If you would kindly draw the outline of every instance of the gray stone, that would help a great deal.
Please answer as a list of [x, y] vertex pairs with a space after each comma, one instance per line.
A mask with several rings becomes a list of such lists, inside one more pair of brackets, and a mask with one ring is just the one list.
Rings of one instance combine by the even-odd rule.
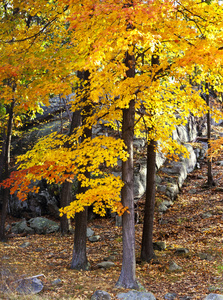
[[111, 300], [111, 295], [110, 297], [109, 293], [106, 292], [101, 290], [98, 290], [92, 295], [91, 300]]
[[25, 295], [32, 294], [36, 294], [42, 291], [43, 287], [43, 284], [39, 279], [35, 278], [28, 278], [26, 279], [22, 279], [16, 289], [16, 291], [20, 294]]
[[11, 228], [12, 233], [18, 234], [23, 233], [25, 232], [29, 234], [33, 234], [34, 232], [34, 230], [32, 228], [28, 227], [25, 219], [23, 219], [23, 220], [12, 225], [12, 230]]
[[169, 266], [169, 270], [171, 271], [175, 271], [180, 270], [183, 268], [179, 266], [173, 261], [170, 261]]
[[95, 235], [97, 236], [93, 236], [89, 237], [89, 241], [91, 242], [95, 242], [99, 241], [100, 237], [99, 235]]
[[147, 292], [129, 291], [128, 293], [121, 293], [117, 295], [117, 299], [130, 300], [156, 300], [155, 296], [151, 293]]
[[162, 251], [166, 249], [166, 243], [162, 241], [157, 241], [159, 242], [154, 242], [153, 245], [154, 250], [157, 250]]
[[40, 234], [46, 234], [55, 232], [59, 231], [59, 226], [57, 223], [46, 218], [41, 217], [37, 217], [29, 220], [30, 227], [37, 233]]
[[104, 257], [104, 261], [111, 261], [115, 260], [115, 256], [113, 255], [111, 255], [107, 257]]
[[94, 235], [95, 233], [91, 228], [87, 228], [87, 236], [88, 238]]
[[157, 191], [162, 192], [160, 193], [165, 193], [167, 188], [165, 185], [157, 185], [156, 189], [157, 187]]
[[52, 283], [52, 285], [58, 285], [62, 283], [61, 279], [57, 278], [59, 279], [55, 279]]
[[182, 158], [183, 164], [185, 165], [187, 173], [188, 173], [192, 172], [195, 168], [197, 163], [197, 158], [192, 146], [190, 144], [186, 144], [184, 145], [189, 153], [189, 158]]
[[188, 254], [189, 252], [190, 251], [186, 248], [179, 248], [175, 250], [175, 254], [179, 255]]
[[208, 295], [207, 296], [204, 300], [223, 300], [223, 295], [221, 295], [212, 293]]
[[200, 216], [204, 219], [212, 217], [212, 213], [210, 212], [205, 212]]
[[114, 264], [116, 263], [114, 263], [110, 261], [106, 261], [99, 263], [96, 265], [100, 268], [106, 268], [104, 269], [110, 268], [116, 265]]
[[179, 190], [178, 185], [174, 184], [171, 184], [171, 185], [167, 187], [166, 194], [171, 200], [174, 200], [179, 193]]
[[146, 143], [146, 140], [144, 139], [134, 139], [133, 144], [133, 145], [136, 149], [140, 150], [145, 147]]
[[164, 295], [164, 299], [167, 300], [174, 300], [177, 296], [177, 294], [175, 293], [168, 293]]
[[196, 194], [197, 192], [197, 190], [196, 189], [192, 189], [188, 191], [190, 194]]
[[210, 254], [206, 253], [198, 253], [199, 258], [203, 260], [207, 260], [210, 261], [212, 257], [211, 256]]
[[168, 207], [172, 206], [173, 205], [173, 201], [169, 200], [168, 202], [168, 200], [164, 200], [163, 203], [165, 205]]
[[31, 243], [29, 242], [24, 242], [24, 243], [19, 246], [19, 247], [24, 248], [25, 248], [31, 245]]
[[223, 166], [223, 161], [219, 161], [215, 163], [218, 164], [216, 165]]
[[161, 203], [158, 208], [158, 211], [161, 212], [165, 212], [169, 209], [168, 208], [164, 203]]
[[143, 196], [146, 190], [146, 185], [147, 167], [147, 162], [143, 160], [138, 164], [138, 168], [134, 170], [134, 198], [138, 199], [139, 198]]

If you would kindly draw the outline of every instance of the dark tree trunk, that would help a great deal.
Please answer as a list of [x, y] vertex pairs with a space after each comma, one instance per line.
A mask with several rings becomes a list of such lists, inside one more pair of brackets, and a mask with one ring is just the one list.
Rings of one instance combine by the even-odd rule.
[[[74, 242], [73, 253], [71, 265], [71, 269], [83, 270], [87, 270], [91, 267], [87, 259], [86, 250], [86, 243], [87, 235], [86, 237], [87, 229], [87, 208], [82, 212], [75, 214], [75, 223]], [[82, 117], [82, 125], [85, 126], [87, 118], [91, 113], [91, 107], [88, 103], [88, 89], [85, 89], [86, 93], [83, 92], [82, 102], [86, 103]], [[81, 72], [78, 72], [78, 77], [84, 81], [88, 81], [88, 87], [89, 85], [89, 78], [90, 74], [89, 71], [85, 71]], [[92, 134], [92, 128], [85, 128], [81, 139], [82, 141], [86, 138], [91, 138]], [[78, 185], [78, 193], [83, 193], [86, 191], [86, 187], [81, 187], [81, 182]], [[86, 171], [85, 176], [90, 178], [90, 174]]]
[[[91, 267], [87, 259], [86, 248], [86, 242], [87, 238], [86, 234], [87, 230], [87, 208], [82, 212], [80, 212], [75, 215], [75, 225], [74, 242], [73, 253], [71, 265], [71, 269], [81, 270], [87, 270]], [[81, 188], [80, 188], [78, 192], [81, 192]]]
[[153, 221], [154, 217], [155, 195], [155, 170], [156, 154], [155, 150], [156, 146], [156, 142], [152, 140], [151, 140], [147, 147], [147, 170], [146, 193], [146, 199], [144, 211], [144, 218], [143, 231], [141, 249], [141, 260], [149, 262], [151, 259], [155, 257], [152, 240], [153, 238]]
[[[135, 254], [135, 232], [134, 209], [134, 203], [133, 164], [133, 144], [134, 132], [135, 110], [135, 103], [132, 99], [129, 104], [129, 108], [123, 109], [122, 132], [122, 137], [127, 147], [128, 152], [129, 156], [128, 160], [122, 163], [122, 179], [125, 185], [124, 186], [121, 193], [122, 201], [123, 206], [128, 207], [128, 212], [125, 212], [122, 217], [122, 221], [123, 229], [122, 233], [123, 241], [123, 253], [122, 268], [120, 276], [116, 285], [119, 287], [134, 289], [138, 289], [138, 284], [136, 280], [136, 276], [135, 271], [136, 267]], [[129, 55], [127, 52], [126, 57], [126, 65], [128, 68], [127, 77], [135, 77], [135, 60], [134, 55]]]
[[[8, 120], [7, 127], [7, 131], [5, 136], [6, 140], [3, 143], [3, 153], [4, 155], [2, 160], [3, 164], [1, 167], [3, 169], [1, 173], [1, 177], [0, 179], [3, 180], [9, 177], [9, 172], [10, 154], [11, 140], [12, 132], [13, 120], [14, 104], [14, 100], [13, 100], [10, 106], [7, 107], [7, 114], [9, 115]], [[10, 193], [10, 189], [8, 188], [4, 188], [3, 192], [2, 205], [1, 219], [0, 226], [0, 241], [4, 241], [6, 237], [5, 234], [5, 224], [7, 213], [8, 204]]]
[[[210, 159], [208, 158], [207, 157], [207, 161], [208, 171], [207, 176], [208, 178], [207, 185], [211, 187], [211, 186], [215, 186], [215, 183], [212, 174], [212, 163]], [[207, 135], [208, 145], [208, 149], [210, 148], [211, 130], [211, 120], [210, 111], [208, 111], [207, 116]], [[205, 85], [206, 92], [207, 90], [206, 98], [206, 102], [209, 107], [210, 105], [210, 100], [208, 90], [209, 92], [209, 85], [207, 82]]]
[[[144, 218], [143, 231], [141, 249], [141, 260], [149, 262], [153, 258], [155, 257], [152, 240], [153, 238], [153, 223], [154, 217], [155, 195], [155, 177], [156, 155], [156, 151], [155, 153], [156, 145], [156, 141], [151, 140], [147, 147], [147, 171], [146, 194], [146, 199], [144, 211]], [[151, 66], [156, 66], [160, 65], [159, 55], [153, 55], [151, 61]], [[150, 112], [152, 116], [155, 112]], [[156, 80], [155, 76], [152, 80]]]
[[[71, 201], [72, 197], [71, 191], [72, 189], [72, 183], [65, 181], [62, 186], [61, 196], [60, 201], [60, 205], [61, 207], [65, 207], [69, 205]], [[66, 214], [62, 214], [64, 215], [60, 218], [60, 227], [61, 233], [63, 236], [69, 233], [70, 230], [69, 225], [69, 221]]]
[[[63, 183], [62, 188], [61, 194], [60, 205], [62, 207], [68, 206], [70, 203], [72, 199], [72, 183], [67, 181]], [[81, 115], [80, 111], [78, 111], [73, 113], [71, 123], [69, 135], [71, 135], [81, 124]], [[60, 218], [60, 224], [61, 234], [64, 235], [68, 234], [70, 230], [70, 223], [65, 214]], [[68, 143], [67, 147], [71, 146]]]

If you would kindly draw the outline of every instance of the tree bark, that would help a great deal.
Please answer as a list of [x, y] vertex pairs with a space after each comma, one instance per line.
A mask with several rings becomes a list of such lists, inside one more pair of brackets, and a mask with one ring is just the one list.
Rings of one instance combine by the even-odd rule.
[[[155, 196], [155, 177], [156, 155], [155, 151], [157, 142], [152, 139], [147, 146], [147, 171], [146, 194], [146, 199], [144, 211], [144, 218], [143, 231], [141, 249], [141, 260], [149, 262], [155, 256], [153, 248], [153, 222], [154, 218]], [[152, 66], [156, 66], [160, 65], [159, 55], [152, 55], [151, 64]], [[150, 112], [152, 116], [155, 112]], [[156, 77], [152, 78], [155, 82]]]
[[[74, 242], [73, 253], [71, 265], [71, 269], [83, 270], [87, 270], [91, 267], [87, 259], [86, 251], [87, 227], [87, 210], [86, 206], [84, 211], [76, 214], [75, 217], [75, 223]], [[87, 118], [91, 112], [91, 107], [88, 103], [88, 91], [85, 93], [83, 93], [83, 97], [82, 99], [86, 104], [84, 108], [84, 113], [82, 116], [82, 126], [86, 125]], [[78, 77], [84, 81], [88, 81], [88, 87], [89, 85], [89, 78], [90, 74], [89, 71], [85, 71], [81, 72], [78, 72]], [[86, 138], [91, 138], [92, 134], [92, 128], [86, 128], [84, 130], [83, 135], [81, 139], [82, 141]], [[86, 191], [86, 187], [81, 187], [81, 182], [78, 185], [78, 193], [83, 193]], [[85, 174], [86, 177], [90, 177], [90, 173], [86, 171]]]
[[147, 170], [146, 193], [146, 199], [144, 211], [144, 216], [143, 231], [141, 249], [141, 260], [144, 261], [150, 262], [151, 259], [155, 257], [152, 239], [153, 241], [153, 221], [154, 217], [155, 195], [155, 172], [156, 154], [155, 150], [156, 146], [156, 142], [152, 140], [151, 140], [147, 147]]
[[[212, 163], [210, 159], [211, 158], [207, 158], [207, 163], [208, 169], [207, 176], [208, 178], [207, 185], [211, 187], [211, 186], [215, 186], [215, 183], [212, 174]], [[211, 120], [210, 111], [208, 111], [207, 116], [207, 135], [208, 145], [208, 149], [210, 148], [211, 130]], [[206, 102], [208, 106], [210, 106], [209, 89], [209, 84], [207, 83], [205, 84], [206, 94]]]
[[[128, 160], [122, 163], [122, 179], [125, 185], [124, 186], [121, 193], [122, 201], [123, 206], [128, 207], [128, 212], [125, 212], [122, 217], [122, 223], [123, 229], [122, 233], [123, 243], [123, 256], [122, 267], [120, 276], [116, 285], [120, 287], [135, 289], [139, 288], [136, 278], [135, 269], [136, 271], [135, 248], [135, 232], [134, 209], [134, 186], [133, 182], [134, 178], [133, 173], [133, 144], [134, 132], [135, 110], [135, 101], [131, 100], [129, 104], [129, 108], [123, 109], [122, 132], [122, 137], [126, 145], [129, 156]], [[134, 55], [130, 55], [127, 53], [125, 62], [128, 69], [126, 73], [128, 77], [135, 77], [135, 59]]]
[[[9, 177], [9, 173], [10, 155], [11, 140], [12, 132], [13, 120], [14, 106], [15, 102], [14, 99], [11, 103], [11, 105], [7, 107], [7, 114], [9, 115], [8, 119], [7, 128], [7, 132], [5, 136], [6, 139], [3, 143], [3, 148], [4, 146], [3, 153], [3, 164], [1, 167], [3, 168], [0, 179], [3, 180]], [[0, 231], [0, 240], [3, 241], [6, 239], [5, 232], [5, 224], [7, 213], [8, 203], [10, 194], [10, 190], [9, 188], [5, 188], [3, 189], [2, 210], [1, 214]]]
[[[63, 207], [68, 206], [70, 203], [72, 199], [72, 183], [67, 181], [63, 183], [61, 193], [60, 206]], [[69, 134], [70, 136], [81, 124], [81, 115], [80, 111], [78, 111], [73, 113], [71, 123]], [[64, 235], [68, 234], [70, 230], [70, 223], [66, 215], [63, 215], [60, 219], [60, 226], [61, 234]], [[71, 145], [67, 145], [68, 148]]]

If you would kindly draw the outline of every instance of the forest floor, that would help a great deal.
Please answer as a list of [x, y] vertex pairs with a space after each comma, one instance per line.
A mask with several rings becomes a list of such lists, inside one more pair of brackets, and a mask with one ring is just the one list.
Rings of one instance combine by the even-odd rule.
[[[210, 188], [205, 188], [207, 168], [204, 164], [201, 169], [196, 170], [189, 175], [172, 207], [164, 214], [160, 223], [160, 216], [156, 208], [154, 226], [154, 241], [165, 241], [167, 246], [165, 251], [155, 251], [158, 260], [153, 263], [137, 263], [136, 270], [138, 280], [148, 291], [153, 293], [157, 299], [164, 299], [164, 295], [168, 293], [175, 293], [179, 296], [175, 299], [204, 299], [206, 295], [212, 292], [223, 294], [223, 184], [222, 167], [213, 163], [213, 175], [216, 182], [216, 187]], [[121, 271], [122, 255], [122, 237], [121, 228], [115, 226], [115, 219], [95, 219], [87, 224], [101, 237], [100, 241], [95, 243], [87, 242], [87, 252], [91, 267], [91, 271], [76, 271], [69, 268], [71, 260], [73, 244], [73, 236], [61, 237], [60, 233], [45, 235], [32, 235], [28, 236], [14, 235], [5, 243], [0, 243], [0, 265], [2, 273], [7, 275], [1, 277], [1, 281], [10, 282], [26, 277], [42, 274], [46, 277], [40, 277], [44, 285], [43, 291], [37, 296], [20, 296], [13, 294], [0, 295], [0, 299], [90, 299], [95, 290], [103, 290], [111, 293], [112, 299], [116, 299], [116, 295], [127, 290], [114, 288]], [[109, 269], [100, 269], [96, 265], [109, 255], [113, 255], [115, 266]], [[136, 252], [137, 262], [140, 255], [140, 247], [142, 231], [142, 224], [135, 225], [136, 231]], [[183, 269], [175, 271], [169, 271], [169, 264], [172, 260]], [[180, 256], [175, 253], [177, 248], [187, 248], [189, 252]], [[21, 245], [25, 242], [30, 242], [29, 246], [22, 249]], [[18, 221], [14, 218], [9, 217], [7, 223]], [[157, 206], [163, 196], [157, 195]], [[54, 284], [55, 279], [61, 279], [60, 284]], [[143, 206], [143, 198], [140, 205]]]

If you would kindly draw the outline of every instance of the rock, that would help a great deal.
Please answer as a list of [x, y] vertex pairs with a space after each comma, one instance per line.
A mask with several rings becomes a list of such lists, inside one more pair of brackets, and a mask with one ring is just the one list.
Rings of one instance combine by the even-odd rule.
[[197, 190], [196, 189], [192, 189], [188, 191], [190, 194], [197, 194]]
[[158, 210], [160, 212], [165, 212], [169, 209], [168, 208], [163, 202], [159, 205]]
[[24, 248], [25, 248], [31, 245], [31, 243], [29, 242], [24, 242], [24, 243], [19, 246], [19, 247]]
[[121, 293], [117, 295], [117, 299], [130, 300], [156, 300], [155, 296], [151, 293], [147, 292], [129, 291], [128, 293]]
[[162, 184], [164, 185], [157, 185], [157, 187], [156, 187], [158, 192], [160, 192], [165, 193], [167, 188], [166, 185]]
[[223, 166], [223, 161], [220, 161], [216, 162], [216, 165], [221, 166]]
[[111, 255], [107, 257], [104, 257], [104, 261], [111, 261], [115, 260], [115, 256], [113, 255]]
[[169, 270], [172, 271], [180, 270], [183, 268], [179, 266], [173, 261], [172, 260], [169, 264]]
[[175, 254], [178, 255], [188, 254], [189, 252], [190, 251], [186, 248], [179, 248], [175, 250]]
[[57, 278], [59, 279], [55, 279], [52, 283], [52, 285], [58, 285], [62, 283], [61, 279]]
[[187, 173], [188, 173], [192, 172], [195, 168], [197, 163], [197, 158], [192, 146], [189, 144], [184, 144], [184, 146], [185, 146], [189, 153], [189, 158], [182, 158], [183, 164], [185, 165]]
[[207, 253], [198, 253], [199, 258], [203, 260], [206, 260], [210, 261], [211, 259], [211, 255]]
[[159, 242], [154, 242], [153, 245], [154, 250], [157, 250], [162, 251], [166, 249], [166, 243], [162, 241], [157, 241]]
[[23, 221], [17, 222], [13, 224], [11, 229], [12, 233], [18, 234], [22, 233], [33, 234], [34, 232], [35, 231], [31, 228], [27, 226], [27, 223], [25, 219], [21, 220]]
[[168, 200], [164, 200], [163, 202], [164, 206], [165, 204], [168, 208], [173, 205], [173, 201], [169, 200], [168, 202]]
[[111, 300], [111, 295], [110, 297], [109, 293], [106, 292], [101, 290], [98, 290], [92, 295], [91, 300]]
[[136, 199], [140, 199], [138, 198], [142, 197], [146, 190], [146, 182], [147, 168], [147, 164], [146, 160], [143, 160], [138, 163], [138, 168], [134, 170], [134, 198]]
[[175, 293], [168, 293], [164, 295], [164, 299], [167, 300], [174, 300], [177, 296], [177, 294]]
[[100, 237], [99, 235], [95, 235], [97, 236], [93, 236], [89, 237], [89, 241], [91, 242], [95, 242], [99, 241]]
[[27, 279], [22, 279], [18, 286], [17, 285], [16, 291], [20, 294], [24, 295], [31, 294], [36, 294], [43, 290], [43, 284], [39, 279], [35, 278], [29, 278]]
[[106, 268], [104, 269], [110, 268], [116, 265], [114, 264], [116, 263], [114, 263], [110, 261], [106, 261], [99, 263], [96, 265], [100, 268]]
[[94, 235], [95, 233], [91, 228], [87, 228], [87, 238], [88, 238]]
[[177, 184], [171, 184], [171, 185], [167, 187], [166, 191], [166, 195], [172, 200], [174, 200], [179, 193], [179, 189]]
[[221, 295], [212, 293], [208, 295], [207, 296], [204, 300], [223, 300], [223, 295]]
[[200, 216], [204, 219], [212, 217], [212, 213], [210, 212], [205, 212]]
[[37, 233], [40, 234], [46, 234], [55, 232], [59, 231], [59, 226], [57, 223], [46, 218], [41, 217], [37, 217], [29, 220], [30, 227]]

